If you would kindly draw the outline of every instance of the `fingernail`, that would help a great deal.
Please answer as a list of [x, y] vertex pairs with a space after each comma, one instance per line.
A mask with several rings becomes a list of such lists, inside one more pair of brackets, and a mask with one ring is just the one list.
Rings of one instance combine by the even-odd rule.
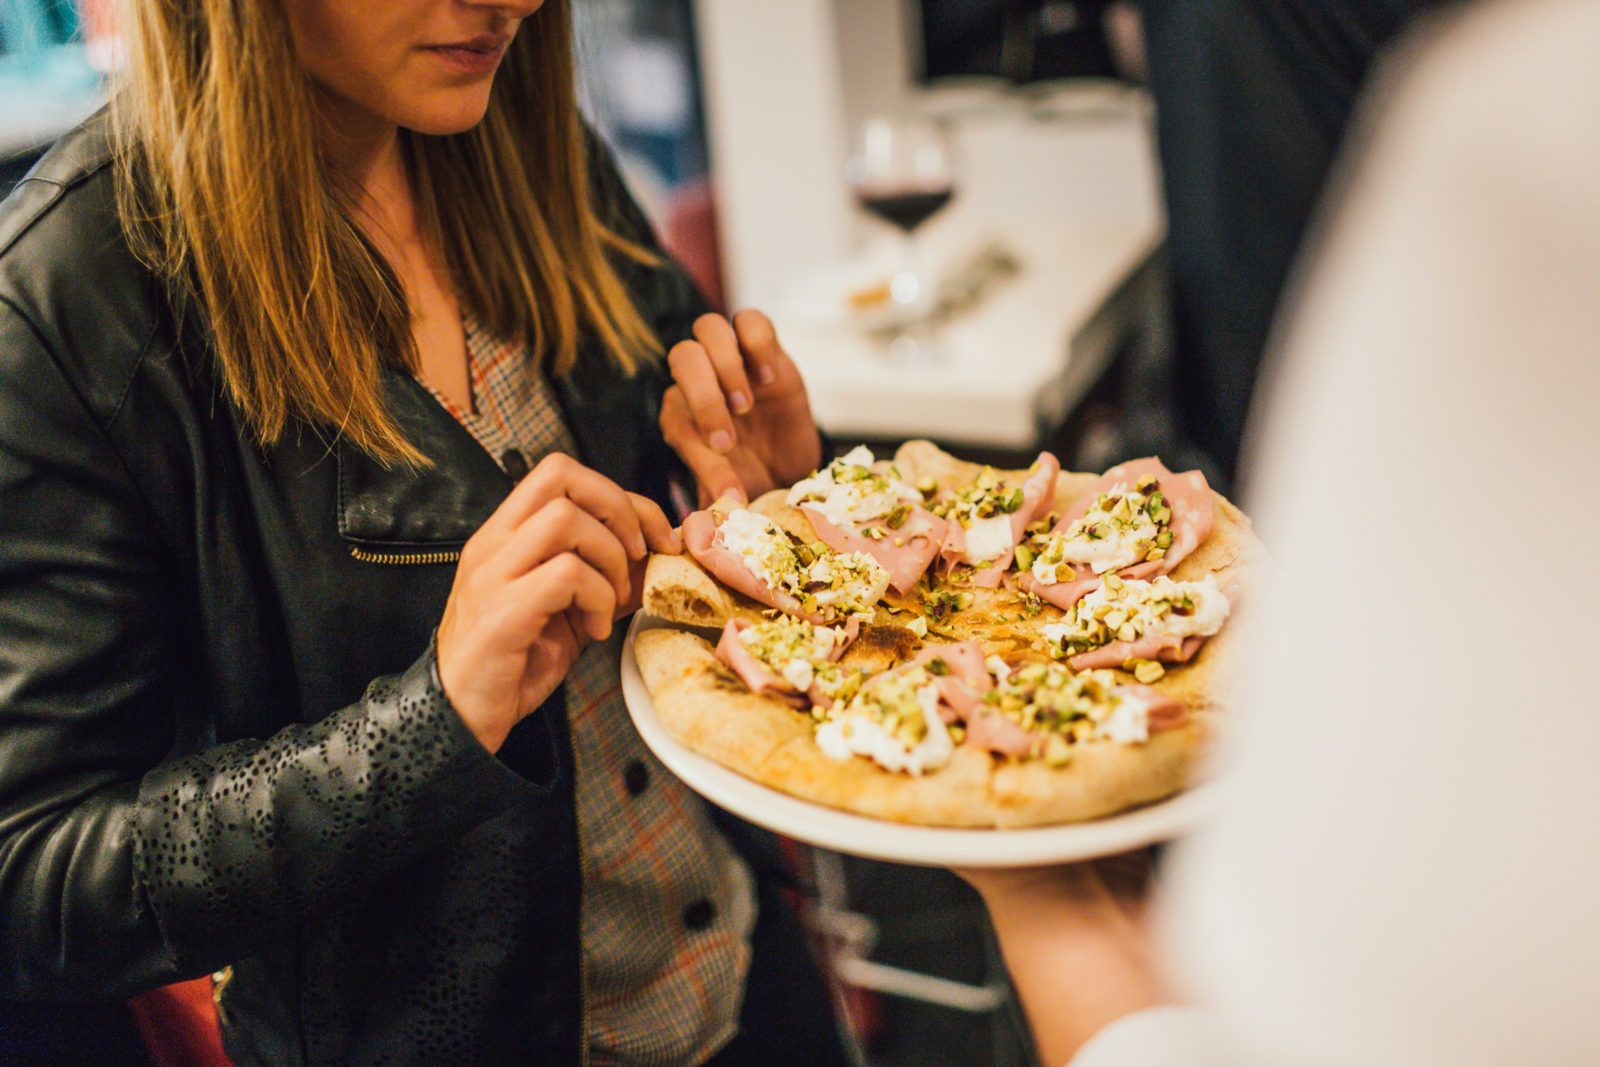
[[724, 497], [731, 497], [743, 504], [748, 504], [748, 497], [744, 490], [740, 487], [731, 487], [722, 494]]
[[719, 430], [712, 433], [709, 438], [709, 443], [710, 447], [719, 452], [725, 452], [732, 447], [732, 437], [727, 431]]
[[776, 378], [775, 370], [769, 365], [762, 365], [757, 372], [757, 377], [760, 384], [765, 385], [771, 384]]
[[643, 559], [648, 553], [648, 547], [645, 539], [641, 532], [633, 535], [631, 550], [632, 554], [635, 559]]
[[730, 404], [735, 413], [742, 414], [748, 411], [752, 406], [751, 398], [745, 393], [741, 391], [736, 391], [730, 395]]

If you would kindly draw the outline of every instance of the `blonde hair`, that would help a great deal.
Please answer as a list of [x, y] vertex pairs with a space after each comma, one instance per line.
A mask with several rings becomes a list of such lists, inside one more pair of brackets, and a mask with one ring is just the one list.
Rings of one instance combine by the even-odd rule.
[[[205, 313], [223, 386], [260, 443], [272, 444], [296, 418], [328, 427], [379, 459], [426, 463], [384, 407], [380, 377], [385, 359], [416, 367], [410, 310], [397, 275], [358, 228], [317, 146], [312, 85], [293, 53], [287, 18], [276, 0], [127, 0], [128, 63], [112, 99], [119, 211], [133, 251]], [[624, 374], [659, 351], [659, 343], [636, 308], [611, 256], [652, 264], [656, 258], [602, 222], [593, 203], [586, 138], [575, 100], [570, 14], [566, 0], [552, 0], [523, 24], [499, 71], [484, 121], [451, 137], [401, 133], [419, 200], [419, 218], [437, 239], [461, 302], [496, 336], [520, 339], [557, 374], [570, 370], [585, 336], [598, 340]]]

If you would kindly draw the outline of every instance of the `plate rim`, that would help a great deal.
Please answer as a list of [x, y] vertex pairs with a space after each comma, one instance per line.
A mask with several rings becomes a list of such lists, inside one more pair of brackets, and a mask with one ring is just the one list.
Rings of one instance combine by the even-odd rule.
[[631, 618], [622, 647], [621, 678], [623, 698], [631, 720], [648, 748], [669, 771], [698, 795], [735, 815], [774, 832], [829, 850], [876, 860], [916, 866], [983, 868], [1050, 866], [1101, 858], [1169, 840], [1193, 830], [1215, 809], [1219, 785], [1209, 780], [1151, 805], [1088, 822], [1017, 828], [971, 828], [907, 825], [853, 813], [799, 798], [751, 779], [692, 750], [671, 736], [658, 716], [638, 666], [634, 650], [637, 635], [647, 629], [668, 628], [697, 631], [639, 611]]

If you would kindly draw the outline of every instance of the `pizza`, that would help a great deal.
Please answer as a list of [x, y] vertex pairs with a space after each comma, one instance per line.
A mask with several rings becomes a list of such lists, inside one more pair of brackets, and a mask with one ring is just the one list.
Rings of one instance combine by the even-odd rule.
[[1047, 451], [1024, 470], [1003, 470], [959, 460], [926, 441], [911, 441], [886, 460], [858, 447], [796, 483], [750, 502], [721, 500], [685, 519], [683, 556], [653, 555], [646, 569], [643, 610], [672, 624], [640, 632], [633, 651], [662, 723], [681, 744], [753, 780], [808, 801], [910, 825], [1006, 828], [1090, 820], [1168, 797], [1188, 785], [1224, 714], [1241, 607], [1265, 554], [1246, 517], [1194, 471], [1172, 473], [1155, 457], [1131, 461], [1099, 474], [1070, 473]]

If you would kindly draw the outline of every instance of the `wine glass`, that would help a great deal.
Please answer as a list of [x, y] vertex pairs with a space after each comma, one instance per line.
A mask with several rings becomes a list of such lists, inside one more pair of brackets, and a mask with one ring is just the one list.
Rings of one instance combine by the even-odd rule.
[[890, 344], [891, 353], [904, 358], [927, 353], [927, 338], [916, 333], [917, 327], [925, 324], [934, 294], [932, 282], [921, 269], [916, 231], [949, 203], [955, 192], [957, 160], [943, 122], [919, 115], [894, 118], [876, 117], [862, 123], [847, 168], [847, 179], [860, 208], [894, 228], [901, 235], [901, 264], [889, 283], [889, 295], [895, 311], [894, 320], [901, 332]]

